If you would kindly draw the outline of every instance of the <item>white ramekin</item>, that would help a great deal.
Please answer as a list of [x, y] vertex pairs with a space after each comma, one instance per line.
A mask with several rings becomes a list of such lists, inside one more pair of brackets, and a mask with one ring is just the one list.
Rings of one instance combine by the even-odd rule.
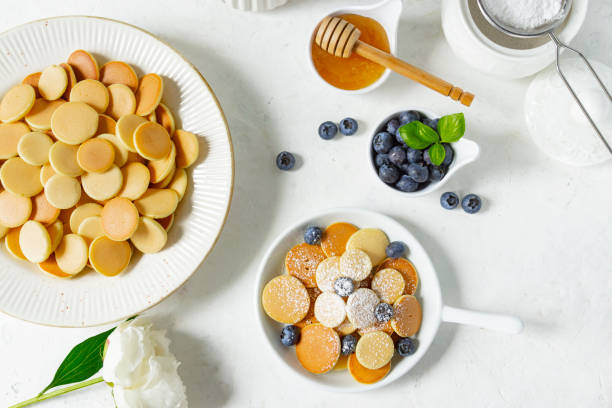
[[227, 4], [237, 9], [245, 11], [263, 11], [270, 10], [283, 5], [287, 3], [288, 0], [222, 0]]

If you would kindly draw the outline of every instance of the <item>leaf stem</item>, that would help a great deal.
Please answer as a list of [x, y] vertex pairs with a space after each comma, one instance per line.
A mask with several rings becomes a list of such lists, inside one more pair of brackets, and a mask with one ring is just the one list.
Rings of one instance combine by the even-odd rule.
[[9, 408], [19, 408], [27, 406], [32, 404], [38, 402], [73, 391], [79, 389], [104, 381], [102, 377], [97, 377], [92, 379], [75, 384], [71, 386], [60, 389], [55, 391], [40, 395], [35, 397], [19, 403], [8, 407]]

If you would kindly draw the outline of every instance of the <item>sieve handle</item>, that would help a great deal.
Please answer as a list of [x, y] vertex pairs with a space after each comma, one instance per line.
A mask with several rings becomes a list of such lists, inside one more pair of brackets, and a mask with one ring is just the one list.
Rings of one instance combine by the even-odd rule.
[[612, 154], [612, 147], [608, 142], [599, 129], [568, 81], [563, 72], [560, 65], [560, 52], [562, 48], [564, 48], [577, 54], [585, 63], [607, 96], [609, 101], [612, 103], [612, 96], [592, 66], [584, 55], [579, 51], [560, 41], [553, 31], [548, 32], [551, 39], [556, 44], [556, 63], [557, 71], [568, 89], [586, 117], [609, 152]]
[[475, 326], [482, 328], [513, 334], [519, 334], [523, 329], [524, 325], [520, 318], [510, 315], [485, 312], [475, 311], [452, 307], [445, 305], [442, 310], [442, 321], [447, 322]]

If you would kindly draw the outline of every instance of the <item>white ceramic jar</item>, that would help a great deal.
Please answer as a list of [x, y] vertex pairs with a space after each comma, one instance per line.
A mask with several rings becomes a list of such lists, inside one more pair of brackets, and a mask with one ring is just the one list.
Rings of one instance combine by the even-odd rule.
[[[555, 47], [546, 36], [532, 39], [520, 39], [511, 37], [498, 31], [485, 20], [481, 13], [476, 0], [442, 0], [442, 26], [446, 39], [456, 55], [477, 70], [503, 78], [520, 78], [537, 73], [555, 60]], [[557, 32], [561, 41], [570, 42], [575, 36], [584, 22], [588, 5], [588, 0], [574, 0], [567, 20]]]
[[283, 5], [287, 3], [288, 0], [222, 0], [227, 4], [235, 8], [246, 11], [263, 11], [270, 10]]

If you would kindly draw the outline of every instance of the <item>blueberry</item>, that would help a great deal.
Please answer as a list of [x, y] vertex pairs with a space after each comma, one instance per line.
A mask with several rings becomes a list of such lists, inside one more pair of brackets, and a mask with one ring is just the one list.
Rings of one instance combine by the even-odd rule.
[[429, 150], [427, 149], [428, 150], [424, 150], [423, 159], [424, 159], [424, 163], [428, 165], [432, 165], [433, 164], [429, 155]]
[[399, 166], [406, 161], [406, 152], [402, 147], [398, 146], [394, 146], [389, 152], [388, 156], [390, 161], [397, 166]]
[[407, 175], [409, 170], [408, 170], [411, 163], [405, 162], [407, 163], [404, 163], [399, 167], [402, 173], [406, 174]]
[[413, 192], [417, 190], [419, 186], [419, 184], [407, 175], [402, 175], [400, 179], [395, 185], [396, 188], [403, 192]]
[[286, 151], [283, 151], [277, 155], [276, 160], [276, 164], [279, 169], [284, 170], [290, 170], [294, 167], [295, 163], [295, 159], [294, 155]]
[[377, 167], [381, 167], [384, 164], [391, 164], [390, 160], [389, 159], [388, 154], [377, 154], [375, 158], [375, 163]]
[[459, 197], [453, 192], [446, 192], [441, 195], [440, 202], [442, 207], [449, 210], [453, 209], [457, 207], [459, 203]]
[[395, 131], [395, 136], [397, 143], [401, 146], [406, 146], [406, 145], [402, 137], [401, 137], [399, 129]]
[[477, 212], [481, 209], [482, 203], [480, 197], [474, 194], [468, 194], [462, 199], [461, 204], [462, 207], [466, 213], [473, 214]]
[[423, 150], [413, 149], [409, 147], [408, 147], [406, 156], [409, 163], [422, 163], [423, 161]]
[[439, 181], [443, 179], [446, 173], [446, 166], [442, 165], [441, 166], [429, 165], [429, 180], [435, 182]]
[[308, 244], [312, 245], [316, 245], [320, 243], [322, 235], [322, 230], [318, 227], [314, 226], [310, 226], [305, 230], [304, 237], [304, 241]]
[[386, 131], [391, 134], [395, 134], [395, 133], [400, 126], [400, 123], [398, 119], [392, 118], [394, 119], [389, 120], [386, 125]]
[[288, 325], [283, 328], [280, 336], [281, 342], [284, 346], [292, 346], [298, 343], [300, 337], [300, 333], [299, 328], [293, 325]]
[[373, 148], [376, 153], [388, 153], [393, 146], [394, 145], [394, 141], [393, 137], [390, 133], [386, 132], [381, 132], [376, 134], [373, 140]]
[[387, 257], [392, 258], [401, 258], [406, 250], [406, 247], [404, 243], [399, 241], [394, 241], [389, 244], [386, 248], [386, 253]]
[[356, 120], [352, 118], [348, 117], [343, 119], [342, 119], [339, 124], [339, 129], [342, 134], [346, 136], [350, 136], [355, 134], [357, 132], [358, 128], [358, 124]]
[[398, 169], [394, 165], [390, 164], [383, 164], [379, 169], [379, 178], [384, 182], [388, 184], [393, 184], [398, 181], [400, 177], [400, 173]]
[[353, 335], [349, 334], [344, 336], [341, 339], [341, 354], [346, 356], [351, 354], [355, 352], [357, 343], [357, 339]]
[[420, 120], [420, 116], [419, 112], [411, 110], [412, 111], [407, 111], [399, 113], [399, 120], [402, 125], [409, 123], [416, 120]]
[[350, 295], [354, 292], [355, 288], [355, 283], [351, 278], [345, 277], [339, 277], [334, 283], [333, 287], [336, 294], [342, 297], [346, 297]]
[[325, 140], [329, 140], [333, 138], [334, 138], [338, 131], [338, 128], [336, 124], [330, 121], [326, 121], [319, 126], [318, 133], [321, 138]]
[[429, 177], [429, 171], [427, 167], [417, 164], [410, 164], [409, 168], [408, 169], [408, 176], [418, 183], [427, 181]]
[[397, 351], [400, 356], [405, 357], [414, 354], [416, 351], [418, 346], [418, 342], [414, 339], [408, 337], [402, 338], [397, 342], [396, 347]]
[[388, 322], [393, 317], [394, 311], [393, 306], [390, 305], [386, 303], [379, 303], [375, 308], [374, 313], [377, 320], [382, 323]]
[[445, 150], [445, 158], [442, 163], [442, 165], [447, 166], [449, 166], [453, 160], [454, 156], [454, 151], [451, 146], [447, 143], [443, 143], [443, 146]]
[[439, 119], [430, 119], [426, 118], [422, 120], [422, 123], [432, 128], [437, 131], [437, 127]]

